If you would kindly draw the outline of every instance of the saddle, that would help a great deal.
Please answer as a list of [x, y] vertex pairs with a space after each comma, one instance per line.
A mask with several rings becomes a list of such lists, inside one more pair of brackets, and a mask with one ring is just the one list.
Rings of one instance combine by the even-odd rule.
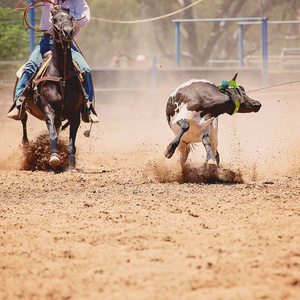
[[[49, 80], [51, 81], [55, 81], [60, 82], [62, 78], [56, 77], [52, 77], [44, 76], [52, 57], [52, 51], [50, 50], [44, 54], [43, 61], [42, 65], [40, 67], [36, 73], [32, 80], [33, 85], [38, 85], [40, 82]], [[67, 80], [72, 77], [77, 75], [79, 79], [81, 84], [82, 84], [83, 80], [82, 74], [85, 72], [80, 70], [78, 64], [73, 59], [73, 62], [75, 69], [74, 71], [66, 76], [65, 80]]]
[[[44, 76], [52, 57], [52, 51], [50, 50], [44, 54], [42, 64], [34, 75], [31, 77], [22, 93], [24, 96], [24, 100], [22, 101], [19, 115], [17, 119], [21, 120], [24, 116], [26, 109], [25, 107], [27, 95], [31, 92], [36, 93], [38, 84], [44, 81], [53, 81], [61, 83], [63, 78], [58, 77], [54, 77]], [[81, 87], [84, 97], [84, 108], [88, 107], [89, 101], [87, 95], [84, 89], [82, 84], [84, 80], [82, 74], [83, 76], [84, 71], [81, 71], [76, 61], [73, 60], [73, 62], [75, 69], [72, 73], [68, 74], [65, 79], [66, 80], [76, 75], [79, 79]], [[82, 120], [85, 122], [89, 122], [89, 118], [86, 115], [86, 109], [82, 109]], [[26, 62], [16, 73], [16, 74], [19, 79], [22, 75]], [[9, 112], [16, 106], [16, 100], [13, 104]]]

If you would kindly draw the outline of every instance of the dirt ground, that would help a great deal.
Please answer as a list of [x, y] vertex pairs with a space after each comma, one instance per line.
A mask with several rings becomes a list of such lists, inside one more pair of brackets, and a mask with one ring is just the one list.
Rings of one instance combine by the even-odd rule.
[[[26, 151], [20, 146], [22, 130], [20, 121], [6, 120], [5, 116], [11, 103], [13, 85], [0, 85], [1, 98], [0, 105], [1, 156], [0, 167], [0, 299], [239, 299], [300, 299], [300, 124], [299, 120], [300, 102], [300, 86], [294, 85], [248, 94], [263, 104], [261, 111], [255, 114], [222, 115], [219, 119], [219, 149], [222, 167], [214, 173], [204, 167], [204, 147], [200, 144], [190, 156], [186, 170], [182, 173], [176, 155], [168, 161], [163, 155], [164, 149], [174, 137], [165, 120], [164, 109], [171, 88], [160, 91], [153, 97], [100, 103], [96, 106], [102, 122], [93, 126], [91, 136], [87, 139], [82, 133], [90, 127], [87, 123], [80, 126], [77, 141], [77, 165], [83, 172], [76, 174], [52, 171], [46, 164], [48, 147], [45, 123], [30, 117], [28, 127], [30, 146]], [[61, 153], [66, 152], [67, 132], [61, 132]]]

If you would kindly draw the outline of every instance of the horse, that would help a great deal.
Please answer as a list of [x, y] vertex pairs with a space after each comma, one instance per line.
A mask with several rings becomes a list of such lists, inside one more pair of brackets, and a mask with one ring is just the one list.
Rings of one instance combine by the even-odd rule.
[[26, 100], [24, 107], [24, 113], [20, 115], [23, 128], [23, 133], [22, 144], [28, 144], [27, 132], [26, 125], [28, 117], [26, 111], [37, 118], [46, 122], [47, 128], [49, 133], [50, 149], [50, 156], [48, 160], [49, 164], [53, 167], [59, 166], [62, 162], [62, 159], [57, 148], [59, 132], [63, 121], [67, 120], [67, 124], [69, 124], [69, 138], [68, 149], [69, 157], [68, 161], [69, 165], [68, 170], [71, 172], [77, 172], [75, 158], [76, 150], [75, 141], [80, 122], [80, 117], [84, 110], [84, 104], [85, 98], [83, 92], [82, 84], [80, 80], [80, 71], [76, 68], [72, 59], [71, 50], [70, 46], [75, 33], [74, 26], [75, 19], [70, 15], [68, 9], [51, 9], [52, 21], [53, 45], [50, 62], [39, 79], [33, 81], [34, 88], [31, 88]]

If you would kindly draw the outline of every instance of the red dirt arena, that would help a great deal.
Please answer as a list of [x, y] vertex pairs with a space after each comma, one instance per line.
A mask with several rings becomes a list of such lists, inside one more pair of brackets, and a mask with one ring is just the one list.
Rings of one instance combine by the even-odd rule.
[[[257, 113], [219, 116], [219, 148], [221, 165], [218, 171], [212, 172], [204, 168], [205, 150], [201, 144], [194, 149], [182, 174], [176, 153], [169, 161], [162, 153], [174, 136], [165, 120], [165, 107], [168, 96], [177, 86], [158, 92], [155, 102], [132, 99], [103, 104], [96, 102], [101, 122], [93, 126], [90, 138], [83, 135], [90, 125], [82, 122], [77, 137], [77, 166], [84, 172], [76, 174], [52, 171], [46, 163], [49, 147], [45, 124], [29, 115], [28, 130], [30, 147], [26, 150], [21, 147], [22, 127], [20, 122], [6, 119], [6, 114], [11, 104], [13, 85], [1, 84], [0, 88], [1, 96], [0, 124], [1, 134], [0, 191], [0, 299], [207, 299], [300, 299], [300, 86], [296, 84], [255, 92], [250, 95], [262, 103], [262, 109]], [[60, 151], [65, 154], [68, 132], [61, 132]], [[247, 89], [247, 83], [240, 82]]]

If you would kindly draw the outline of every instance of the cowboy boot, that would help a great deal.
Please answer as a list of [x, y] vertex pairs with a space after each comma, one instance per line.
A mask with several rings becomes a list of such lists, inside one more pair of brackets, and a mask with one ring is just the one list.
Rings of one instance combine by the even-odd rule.
[[90, 101], [89, 103], [89, 107], [87, 109], [87, 113], [89, 116], [90, 122], [94, 123], [98, 123], [99, 121], [97, 114], [94, 108], [92, 103]]
[[98, 123], [99, 121], [99, 120], [95, 111], [92, 104], [87, 97], [86, 97], [84, 101], [84, 106], [82, 110], [82, 118], [83, 122], [87, 123], [91, 122], [94, 123]]
[[7, 113], [7, 118], [13, 119], [16, 120], [21, 120], [24, 111], [24, 107], [23, 103], [24, 105], [26, 98], [27, 97], [22, 94], [20, 97], [15, 100], [14, 104], [11, 108], [8, 114]]

